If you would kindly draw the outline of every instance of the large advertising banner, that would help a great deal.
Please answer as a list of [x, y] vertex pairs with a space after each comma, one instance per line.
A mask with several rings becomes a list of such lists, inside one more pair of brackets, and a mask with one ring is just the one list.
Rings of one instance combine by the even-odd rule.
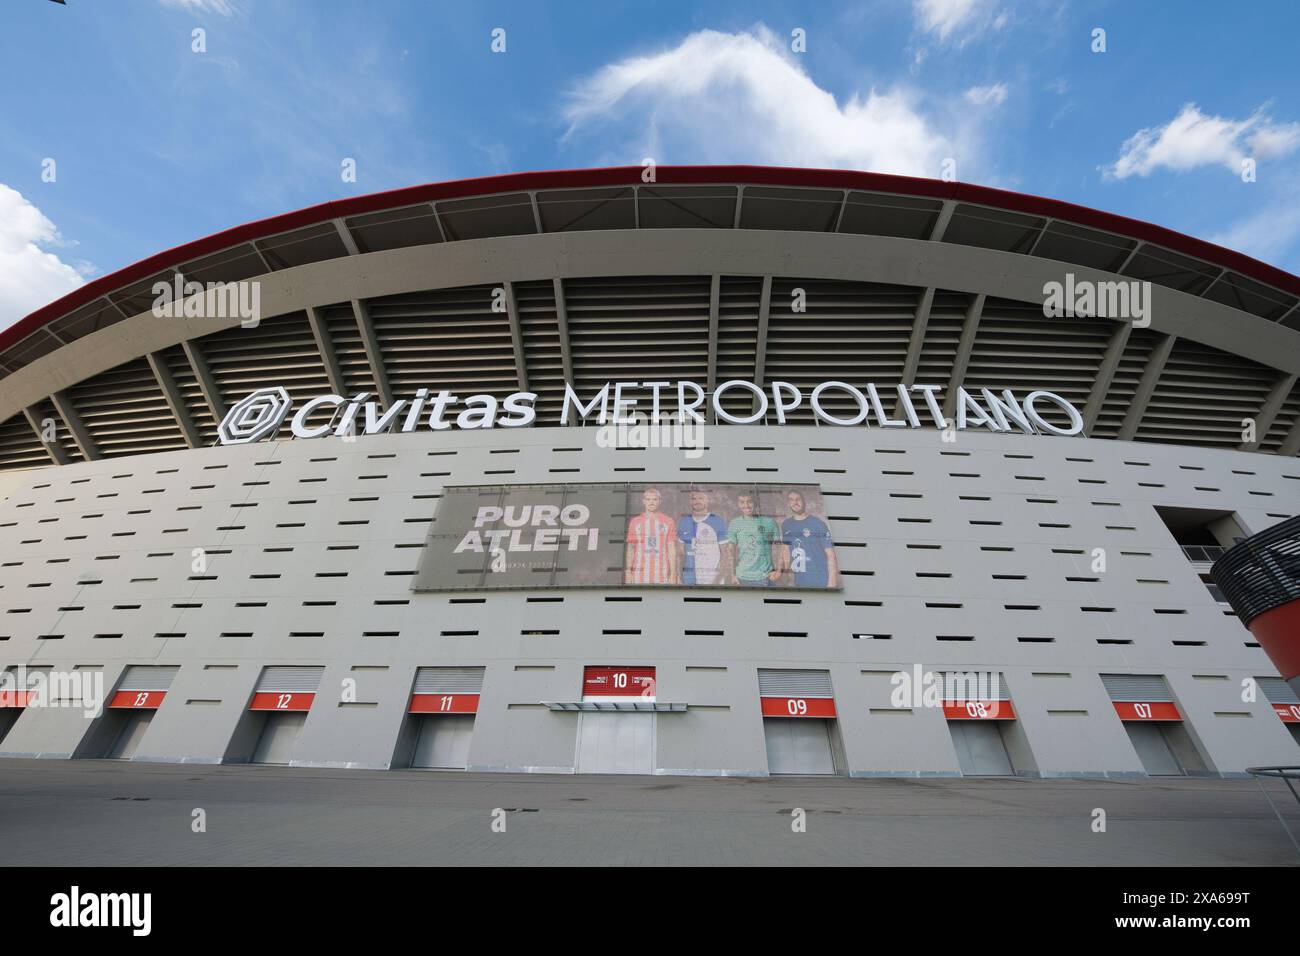
[[413, 587], [419, 591], [554, 587], [682, 587], [839, 589], [839, 569], [820, 487], [806, 484], [666, 483], [453, 486], [445, 488]]

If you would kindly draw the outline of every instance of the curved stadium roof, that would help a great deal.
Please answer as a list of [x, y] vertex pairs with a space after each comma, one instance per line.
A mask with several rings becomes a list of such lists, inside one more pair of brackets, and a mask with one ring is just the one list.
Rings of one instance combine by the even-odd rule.
[[[1300, 278], [1246, 256], [1154, 225], [1058, 201], [965, 184], [857, 172], [741, 167], [657, 167], [655, 183], [643, 183], [641, 167], [526, 173], [411, 187], [323, 204], [233, 228], [155, 255], [83, 286], [0, 332], [0, 468], [206, 444], [225, 399], [259, 379], [201, 353], [236, 331], [271, 355], [314, 349], [320, 386], [368, 384], [379, 390], [436, 373], [431, 386], [500, 360], [496, 372], [467, 377], [486, 390], [528, 380], [543, 399], [564, 379], [596, 381], [619, 370], [598, 338], [599, 326], [623, 321], [621, 347], [636, 341], [638, 322], [681, 323], [680, 340], [699, 347], [652, 371], [624, 361], [621, 374], [631, 379], [665, 371], [757, 379], [796, 375], [801, 367], [860, 354], [843, 372], [887, 381], [947, 378], [946, 361], [1000, 387], [1045, 386], [1092, 405], [1090, 435], [1239, 447], [1240, 418], [1259, 418], [1262, 449], [1292, 453], [1300, 424]], [[1047, 263], [1148, 282], [1205, 304], [1191, 309], [1203, 318], [1159, 331], [1135, 328], [1117, 343], [1108, 323], [1043, 319], [1040, 297], [999, 295], [996, 281], [981, 298], [968, 344], [962, 342], [972, 307], [970, 284], [865, 282], [799, 272], [789, 278], [824, 279], [803, 326], [777, 312], [777, 296], [789, 283], [778, 271], [745, 269], [739, 252], [723, 267], [700, 268], [702, 287], [682, 270], [638, 277], [572, 276], [562, 284], [519, 282], [504, 339], [494, 340], [477, 305], [480, 287], [409, 289], [404, 303], [399, 296], [315, 302], [308, 292], [293, 313], [274, 314], [258, 336], [239, 329], [211, 332], [166, 349], [137, 354], [135, 366], [99, 369], [36, 402], [25, 370], [48, 369], [58, 350], [148, 312], [154, 283], [180, 273], [188, 280], [216, 282], [269, 277], [317, 263], [394, 250], [540, 235], [666, 229], [752, 230], [878, 238], [883, 249], [987, 250], [971, 262], [1012, 273]], [[49, 411], [62, 417], [74, 437], [62, 448], [31, 448], [31, 422]], [[446, 362], [434, 356], [449, 336], [470, 325], [484, 337]], [[1225, 349], [1224, 322], [1241, 325], [1242, 348]], [[822, 356], [796, 354], [796, 334], [823, 348]], [[155, 442], [129, 439], [130, 431], [165, 436]], [[118, 419], [96, 403], [110, 402], [116, 388]], [[561, 314], [570, 319], [560, 342], [553, 342]], [[1022, 347], [1042, 360], [1020, 365]], [[1142, 398], [1136, 416], [1123, 406]]]

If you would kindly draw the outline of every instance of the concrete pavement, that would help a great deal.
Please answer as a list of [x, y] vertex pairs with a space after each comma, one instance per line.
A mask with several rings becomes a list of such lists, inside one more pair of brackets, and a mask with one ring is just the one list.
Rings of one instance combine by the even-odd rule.
[[[1300, 860], [1255, 781], [1210, 779], [1094, 780], [607, 777], [321, 770], [256, 766], [213, 766], [7, 759], [0, 762], [0, 842], [10, 857], [39, 865], [788, 865], [1298, 865]], [[1274, 798], [1300, 835], [1300, 807], [1280, 788]], [[792, 832], [793, 808], [806, 810], [806, 832]], [[1106, 832], [1091, 829], [1097, 808], [1106, 811]], [[203, 811], [206, 833], [192, 830], [196, 809]]]

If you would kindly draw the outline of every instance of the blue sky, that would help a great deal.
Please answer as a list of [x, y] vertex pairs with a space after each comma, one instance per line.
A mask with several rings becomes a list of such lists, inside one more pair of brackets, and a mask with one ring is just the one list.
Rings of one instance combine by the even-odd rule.
[[[1294, 66], [1300, 4], [1284, 0], [1248, 4], [1045, 0], [864, 0], [860, 2], [580, 3], [438, 3], [424, 0], [103, 0], [7, 0], [0, 11], [4, 80], [0, 85], [0, 328], [98, 274], [219, 229], [322, 201], [418, 183], [522, 170], [639, 163], [645, 156], [670, 164], [737, 162], [867, 169], [939, 177], [945, 159], [955, 160], [958, 179], [1072, 201], [1150, 221], [1239, 249], [1291, 271], [1300, 271], [1300, 71]], [[357, 182], [339, 176], [344, 158], [356, 159]], [[491, 51], [493, 29], [505, 29], [505, 53]], [[794, 29], [806, 31], [806, 52], [790, 50]], [[1243, 159], [1255, 159], [1256, 181], [1242, 181]], [[1094, 28], [1105, 30], [1105, 52], [1092, 52]], [[206, 52], [192, 50], [194, 29], [205, 30]]]

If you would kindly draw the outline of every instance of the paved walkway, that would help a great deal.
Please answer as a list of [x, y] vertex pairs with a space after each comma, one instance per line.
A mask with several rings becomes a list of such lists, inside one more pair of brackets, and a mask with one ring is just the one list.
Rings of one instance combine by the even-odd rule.
[[[6, 759], [0, 762], [0, 842], [9, 857], [40, 865], [234, 864], [271, 865], [673, 864], [996, 865], [1298, 865], [1300, 859], [1254, 781], [1174, 779], [1118, 782], [1004, 779], [866, 780], [803, 778], [755, 779], [565, 776], [346, 771], [240, 766], [203, 766]], [[1279, 793], [1294, 833], [1300, 834], [1300, 810], [1287, 794]], [[792, 807], [806, 810], [806, 833], [792, 833]], [[1091, 831], [1095, 808], [1106, 812], [1106, 833]], [[206, 833], [191, 831], [196, 807], [206, 814]], [[505, 832], [493, 832], [493, 819], [504, 820]]]

